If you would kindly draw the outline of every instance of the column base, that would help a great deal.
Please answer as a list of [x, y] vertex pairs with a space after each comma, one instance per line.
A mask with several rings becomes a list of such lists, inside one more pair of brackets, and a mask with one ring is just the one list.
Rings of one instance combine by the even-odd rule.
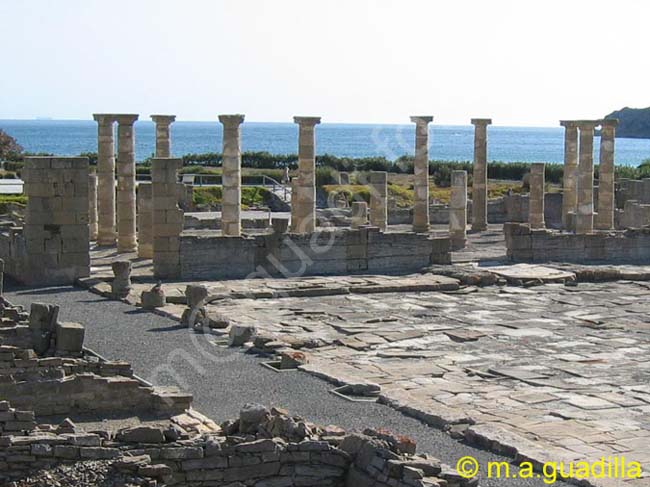
[[430, 226], [428, 225], [413, 225], [412, 230], [416, 233], [428, 233], [430, 229]]
[[486, 231], [488, 229], [487, 224], [472, 224], [471, 227], [471, 231], [475, 233], [480, 232]]

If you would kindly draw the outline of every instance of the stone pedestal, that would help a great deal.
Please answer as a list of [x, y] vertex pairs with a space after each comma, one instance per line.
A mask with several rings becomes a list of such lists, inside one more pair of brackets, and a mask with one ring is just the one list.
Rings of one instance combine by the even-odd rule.
[[236, 114], [234, 115], [220, 115], [219, 120], [223, 125], [223, 159], [222, 163], [223, 173], [222, 179], [223, 189], [221, 226], [223, 235], [230, 236], [241, 236], [241, 158], [240, 135], [240, 126], [244, 119], [244, 115]]
[[415, 197], [413, 213], [413, 232], [422, 233], [429, 231], [429, 176], [428, 143], [428, 124], [433, 121], [433, 116], [411, 116], [410, 121], [416, 124], [415, 145], [414, 174], [414, 189]]
[[119, 253], [133, 252], [137, 251], [136, 224], [135, 157], [135, 144], [134, 123], [138, 119], [138, 115], [133, 114], [115, 115], [118, 126], [117, 186], [117, 249]]
[[563, 184], [562, 226], [565, 230], [575, 230], [570, 225], [570, 221], [575, 220], [569, 217], [569, 213], [577, 213], [577, 182], [578, 160], [578, 129], [575, 121], [560, 121], [560, 124], [565, 128], [564, 151]]
[[90, 173], [89, 176], [88, 186], [89, 206], [89, 223], [90, 241], [96, 241], [98, 236], [98, 223], [97, 200], [97, 175], [94, 173]]
[[475, 119], [470, 122], [475, 126], [474, 145], [473, 174], [472, 199], [472, 231], [477, 232], [483, 231], [487, 229], [487, 212], [488, 190], [487, 185], [488, 181], [487, 170], [487, 126], [492, 123], [491, 119]]
[[153, 202], [152, 183], [140, 183], [137, 187], [137, 205], [138, 251], [139, 258], [153, 258]]
[[368, 223], [368, 204], [364, 201], [353, 201], [351, 208], [351, 227], [354, 229], [359, 228], [359, 227]]
[[601, 122], [600, 154], [599, 163], [598, 209], [595, 219], [595, 228], [601, 230], [614, 230], [615, 199], [615, 164], [614, 157], [615, 135], [615, 130], [618, 123], [618, 119], [606, 119]]
[[577, 186], [577, 197], [576, 234], [588, 234], [593, 232], [594, 226], [593, 179], [594, 181], [593, 154], [593, 146], [594, 130], [600, 121], [578, 121], [577, 123], [579, 130], [579, 160]]
[[379, 171], [374, 171], [369, 173], [370, 199], [370, 224], [379, 228], [380, 230], [385, 231], [387, 227], [388, 218], [387, 205], [388, 194], [387, 187], [387, 172]]
[[181, 184], [177, 182], [177, 174], [182, 166], [182, 159], [164, 158], [155, 158], [152, 162], [153, 223], [153, 259], [154, 275], [158, 278], [177, 278], [180, 274], [180, 235], [183, 229], [184, 214], [179, 205], [179, 197]]
[[465, 248], [467, 238], [466, 234], [467, 226], [467, 171], [456, 170], [451, 172], [451, 196], [449, 208], [449, 231], [452, 250], [457, 250]]
[[97, 174], [98, 181], [97, 196], [98, 231], [97, 241], [98, 245], [107, 246], [114, 245], [116, 241], [115, 187], [115, 145], [113, 128], [115, 120], [114, 114], [93, 114], [94, 119], [98, 124], [98, 151]]
[[534, 163], [531, 165], [530, 180], [529, 209], [529, 224], [531, 228], [536, 229], [545, 228], [544, 209], [545, 181], [545, 163]]
[[155, 152], [155, 157], [160, 158], [167, 158], [171, 157], [171, 145], [170, 126], [175, 120], [175, 115], [150, 115], [155, 124], [156, 139]]
[[292, 182], [291, 223], [291, 232], [296, 233], [311, 233], [315, 231], [316, 225], [316, 210], [315, 203], [316, 199], [315, 180], [315, 125], [320, 124], [320, 117], [302, 117], [296, 116], [293, 121], [299, 125], [299, 149], [298, 176]]
[[114, 278], [111, 284], [111, 292], [114, 297], [121, 298], [127, 297], [132, 288], [131, 277], [132, 265], [130, 261], [126, 260], [124, 261], [116, 261], [111, 264], [112, 270], [114, 274]]

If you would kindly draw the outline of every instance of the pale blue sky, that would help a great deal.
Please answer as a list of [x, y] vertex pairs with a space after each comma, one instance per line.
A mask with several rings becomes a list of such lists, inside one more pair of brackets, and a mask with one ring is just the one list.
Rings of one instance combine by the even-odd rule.
[[93, 112], [136, 112], [147, 118], [150, 113], [174, 113], [181, 120], [215, 120], [219, 113], [244, 113], [249, 121], [290, 121], [294, 114], [319, 115], [330, 122], [409, 122], [410, 114], [433, 114], [438, 124], [468, 124], [471, 117], [492, 117], [497, 125], [553, 126], [562, 118], [596, 118], [623, 106], [650, 106], [647, 21], [650, 17], [650, 2], [643, 0], [507, 0], [231, 0], [0, 0], [0, 41], [3, 67], [0, 77], [0, 119], [41, 117], [89, 119]]

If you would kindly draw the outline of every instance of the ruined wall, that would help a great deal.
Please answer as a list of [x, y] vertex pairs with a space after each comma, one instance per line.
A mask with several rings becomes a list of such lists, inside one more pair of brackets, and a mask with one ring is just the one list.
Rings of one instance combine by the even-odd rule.
[[[98, 433], [67, 433], [39, 432], [30, 436], [24, 434], [34, 429], [34, 414], [28, 411], [17, 411], [6, 402], [0, 402], [0, 428], [7, 424], [9, 436], [0, 436], [0, 480], [20, 480], [40, 469], [87, 460], [114, 460], [113, 467], [141, 477], [158, 480], [163, 485], [231, 487], [237, 485], [266, 486], [341, 487], [345, 485], [387, 487], [423, 487], [430, 486], [467, 487], [477, 484], [476, 479], [463, 479], [437, 459], [424, 455], [416, 455], [414, 441], [385, 431], [366, 430], [363, 434], [348, 434], [343, 430], [333, 426], [321, 428], [278, 409], [268, 410], [258, 405], [246, 405], [237, 421], [228, 421], [222, 425], [223, 434], [215, 433], [216, 425], [196, 411], [171, 418], [171, 427], [137, 426], [121, 429], [111, 440]], [[2, 422], [3, 413], [9, 421]]]
[[508, 259], [517, 262], [570, 262], [574, 263], [595, 262], [622, 263], [645, 263], [650, 262], [650, 228], [635, 229], [612, 233], [597, 233], [582, 235], [578, 235], [570, 233], [559, 233], [543, 229], [531, 230], [527, 224], [507, 223], [504, 226]]
[[77, 278], [90, 276], [90, 262], [89, 249], [90, 241], [88, 185], [88, 158], [27, 157], [23, 174], [25, 193], [28, 198], [25, 216], [25, 223], [22, 229], [15, 227], [3, 231], [0, 237], [0, 257], [7, 263], [6, 272], [20, 282], [31, 285], [72, 284]]
[[639, 180], [621, 179], [616, 181], [615, 204], [616, 208], [623, 209], [627, 200], [633, 200], [641, 204], [650, 204], [650, 179], [646, 178], [647, 179]]
[[364, 227], [357, 229], [332, 229], [306, 235], [290, 234], [279, 234], [232, 237], [215, 236], [207, 232], [185, 232], [181, 237], [181, 279], [215, 279], [244, 278], [252, 275], [263, 276], [329, 275], [356, 273], [368, 273], [387, 274], [415, 272], [433, 263], [449, 263], [449, 238], [432, 238], [426, 235], [411, 233], [382, 233], [375, 227]]

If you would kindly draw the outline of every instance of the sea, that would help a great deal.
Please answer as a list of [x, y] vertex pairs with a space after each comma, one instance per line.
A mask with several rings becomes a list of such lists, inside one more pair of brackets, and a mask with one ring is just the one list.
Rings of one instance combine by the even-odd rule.
[[[383, 156], [390, 160], [414, 153], [414, 125], [322, 123], [316, 127], [316, 150], [318, 155], [327, 154], [343, 157], [360, 157]], [[0, 120], [0, 128], [17, 139], [26, 151], [38, 153], [42, 152], [65, 156], [74, 156], [84, 152], [97, 152], [97, 123], [91, 120]], [[559, 128], [489, 126], [488, 161], [562, 163], [564, 128]], [[297, 125], [290, 123], [273, 123], [247, 122], [242, 125], [242, 151], [266, 151], [273, 154], [297, 154]], [[222, 143], [222, 126], [217, 120], [209, 122], [177, 121], [172, 126], [172, 154], [178, 156], [193, 153], [220, 152]], [[429, 159], [434, 160], [467, 161], [473, 158], [473, 126], [450, 126], [430, 124]], [[650, 139], [616, 138], [616, 164], [635, 166], [650, 158]], [[154, 153], [155, 133], [153, 121], [136, 121], [136, 160], [142, 161]], [[599, 136], [594, 142], [596, 162], [598, 157]]]

